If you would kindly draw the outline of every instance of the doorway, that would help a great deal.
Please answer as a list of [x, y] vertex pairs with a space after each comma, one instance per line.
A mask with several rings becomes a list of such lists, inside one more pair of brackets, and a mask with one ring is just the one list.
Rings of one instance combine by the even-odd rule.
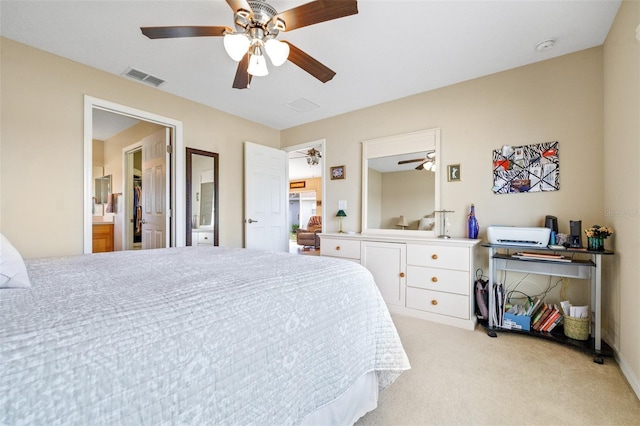
[[[288, 219], [290, 236], [289, 247], [289, 252], [299, 254], [319, 254], [319, 249], [315, 250], [307, 246], [299, 245], [296, 236], [297, 229], [304, 229], [307, 225], [311, 216], [321, 216], [321, 220], [325, 219], [323, 197], [325, 190], [324, 170], [325, 140], [319, 140], [284, 148], [288, 153], [288, 169], [289, 193], [287, 198], [289, 202]], [[310, 151], [314, 155], [309, 155]]]
[[[85, 95], [84, 114], [84, 237], [83, 250], [85, 254], [91, 253], [93, 244], [92, 240], [94, 203], [93, 196], [93, 159], [94, 155], [93, 144], [93, 123], [94, 111], [110, 112], [114, 115], [157, 125], [165, 129], [165, 133], [173, 152], [162, 150], [167, 153], [166, 173], [162, 176], [158, 173], [152, 174], [154, 194], [159, 196], [153, 200], [153, 206], [163, 206], [163, 216], [166, 221], [166, 236], [158, 237], [157, 232], [154, 237], [156, 244], [160, 238], [167, 242], [164, 246], [185, 246], [185, 229], [175, 224], [184, 222], [185, 207], [184, 182], [184, 162], [182, 132], [182, 123], [176, 120]], [[128, 167], [125, 155], [118, 157], [121, 171], [115, 176], [111, 176], [117, 181], [119, 186], [112, 189], [115, 202], [120, 198], [121, 206], [120, 231], [114, 235], [119, 241], [120, 249], [127, 249], [125, 232], [126, 228], [124, 216], [125, 206], [129, 209], [133, 196], [128, 197], [123, 183], [128, 180]]]

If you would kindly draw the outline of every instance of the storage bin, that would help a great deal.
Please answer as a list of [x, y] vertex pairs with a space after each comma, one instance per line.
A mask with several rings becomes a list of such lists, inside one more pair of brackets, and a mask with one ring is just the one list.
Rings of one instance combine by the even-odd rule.
[[524, 331], [530, 331], [531, 323], [531, 317], [524, 315], [516, 315], [506, 312], [504, 314], [503, 327], [509, 329], [516, 329]]
[[564, 316], [564, 334], [568, 337], [577, 340], [588, 340], [589, 336], [590, 318], [577, 318], [568, 316]]

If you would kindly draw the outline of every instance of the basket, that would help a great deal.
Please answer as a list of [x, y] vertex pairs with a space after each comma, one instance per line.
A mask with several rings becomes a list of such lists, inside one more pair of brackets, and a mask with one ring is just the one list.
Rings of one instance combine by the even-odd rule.
[[564, 318], [564, 332], [565, 336], [577, 340], [588, 340], [589, 336], [589, 332], [590, 318], [578, 318], [566, 316]]

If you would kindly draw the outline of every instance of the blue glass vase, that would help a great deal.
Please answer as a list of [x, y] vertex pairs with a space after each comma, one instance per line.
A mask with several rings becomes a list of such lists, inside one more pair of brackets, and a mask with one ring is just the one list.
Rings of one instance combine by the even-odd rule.
[[590, 251], [604, 251], [604, 238], [602, 237], [588, 237], [587, 242], [587, 249]]

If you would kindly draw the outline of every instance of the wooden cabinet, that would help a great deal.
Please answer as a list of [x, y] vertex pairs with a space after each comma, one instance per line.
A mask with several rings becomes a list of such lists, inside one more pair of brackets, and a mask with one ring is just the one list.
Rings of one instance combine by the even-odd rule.
[[94, 223], [92, 226], [92, 252], [95, 253], [106, 252], [110, 252], [114, 250], [114, 223]]
[[321, 255], [345, 258], [358, 261], [371, 272], [390, 311], [463, 328], [473, 330], [476, 322], [473, 289], [473, 276], [475, 256], [475, 248], [480, 240], [458, 239], [448, 239], [350, 234], [337, 234], [321, 233]]

